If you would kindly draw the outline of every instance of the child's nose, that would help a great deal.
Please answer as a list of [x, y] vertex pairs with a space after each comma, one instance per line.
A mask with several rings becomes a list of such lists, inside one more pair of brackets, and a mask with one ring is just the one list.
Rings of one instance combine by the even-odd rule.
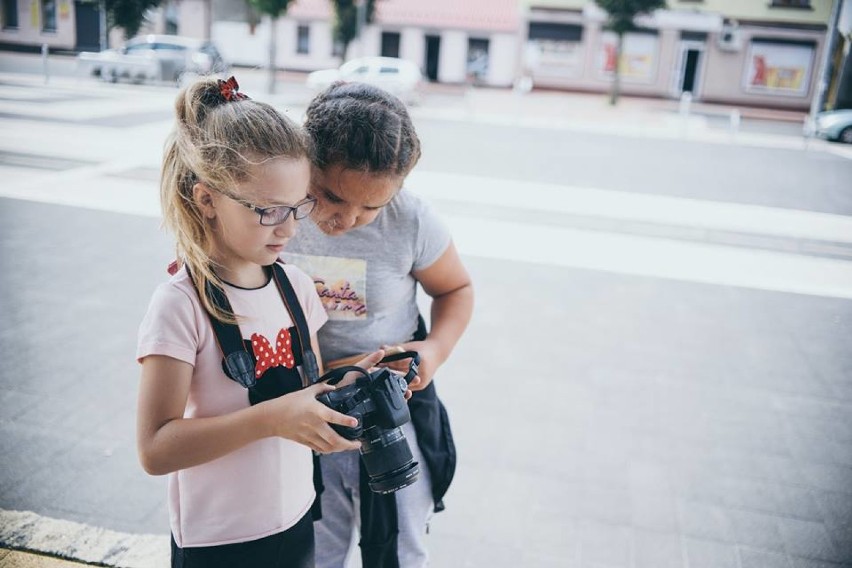
[[295, 235], [296, 231], [296, 221], [291, 214], [282, 224], [276, 225], [275, 230], [275, 234], [282, 237], [286, 238], [290, 238]]

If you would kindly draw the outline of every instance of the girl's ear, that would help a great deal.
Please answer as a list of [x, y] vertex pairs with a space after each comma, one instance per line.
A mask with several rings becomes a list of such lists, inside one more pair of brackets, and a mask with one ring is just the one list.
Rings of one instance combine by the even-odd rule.
[[213, 192], [207, 185], [201, 182], [197, 182], [193, 187], [193, 199], [200, 212], [208, 219], [213, 219], [216, 217], [215, 202]]

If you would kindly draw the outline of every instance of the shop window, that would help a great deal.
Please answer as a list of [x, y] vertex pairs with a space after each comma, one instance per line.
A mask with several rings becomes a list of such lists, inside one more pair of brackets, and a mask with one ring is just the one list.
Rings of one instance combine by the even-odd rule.
[[47, 32], [56, 32], [56, 0], [41, 0], [42, 31]]
[[5, 29], [18, 29], [18, 11], [17, 0], [2, 0], [2, 27]]
[[305, 25], [299, 25], [297, 29], [297, 43], [296, 52], [299, 54], [308, 54], [310, 50], [309, 51], [310, 41], [310, 30], [309, 26]]

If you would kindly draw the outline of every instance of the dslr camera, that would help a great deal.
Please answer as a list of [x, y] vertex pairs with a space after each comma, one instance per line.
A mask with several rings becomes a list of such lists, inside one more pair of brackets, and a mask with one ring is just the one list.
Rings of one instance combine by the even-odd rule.
[[384, 368], [371, 372], [355, 366], [340, 367], [326, 374], [321, 380], [328, 380], [330, 384], [337, 384], [347, 372], [357, 372], [361, 374], [354, 383], [316, 397], [321, 403], [341, 413], [357, 419], [359, 424], [353, 428], [332, 424], [332, 428], [344, 438], [361, 442], [360, 454], [369, 476], [369, 486], [373, 492], [385, 494], [394, 492], [412, 484], [419, 478], [419, 467], [412, 454], [410, 447], [401, 427], [412, 419], [404, 396], [409, 384], [416, 375], [420, 358], [416, 352], [411, 351], [387, 356], [381, 363], [411, 358], [408, 372], [403, 376]]

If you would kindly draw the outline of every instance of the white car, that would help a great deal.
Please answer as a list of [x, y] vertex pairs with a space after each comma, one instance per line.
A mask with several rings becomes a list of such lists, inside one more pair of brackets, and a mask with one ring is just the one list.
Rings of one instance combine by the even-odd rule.
[[419, 102], [421, 84], [423, 79], [421, 71], [413, 62], [403, 59], [384, 57], [365, 57], [351, 60], [343, 64], [337, 69], [320, 70], [310, 73], [306, 80], [307, 86], [316, 91], [322, 91], [336, 81], [357, 82], [366, 83], [377, 86], [395, 95], [405, 102], [410, 104]]
[[79, 68], [106, 81], [126, 80], [139, 83], [146, 82], [179, 82], [185, 73], [204, 75], [214, 73], [226, 73], [229, 67], [214, 44], [209, 41], [186, 37], [166, 35], [144, 35], [133, 38], [120, 48], [107, 50], [100, 52], [81, 52], [77, 58]]

